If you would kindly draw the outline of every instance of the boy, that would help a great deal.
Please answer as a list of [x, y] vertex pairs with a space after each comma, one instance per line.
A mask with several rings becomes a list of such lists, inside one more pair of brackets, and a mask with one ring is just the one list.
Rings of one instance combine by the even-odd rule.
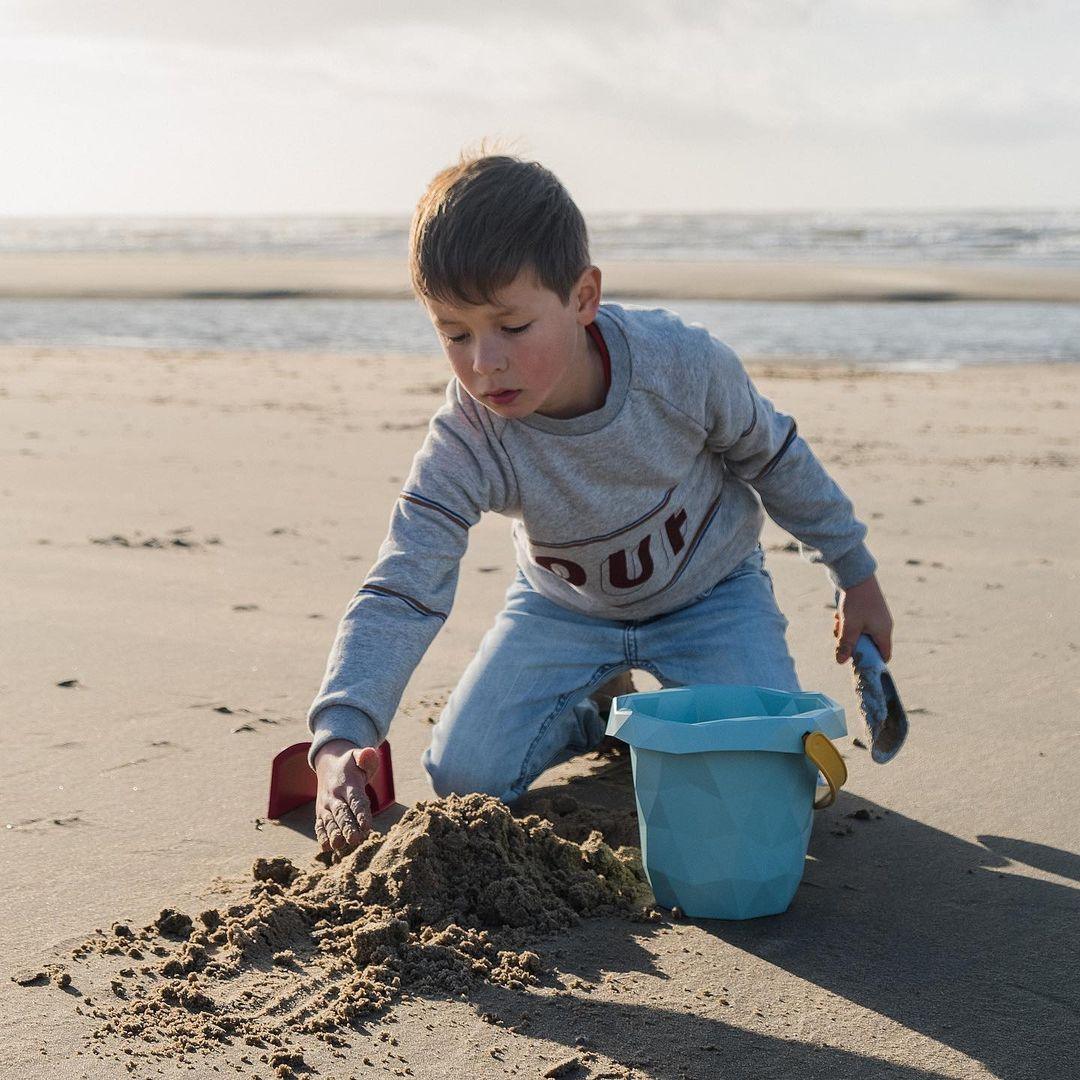
[[585, 222], [559, 180], [537, 163], [490, 155], [467, 159], [438, 173], [417, 205], [410, 236], [411, 281], [442, 342], [454, 374], [397, 503], [377, 561], [341, 620], [323, 683], [309, 713], [311, 762], [318, 776], [316, 836], [324, 850], [349, 850], [371, 829], [364, 786], [407, 681], [449, 613], [469, 530], [486, 510], [511, 517], [518, 568], [504, 605], [443, 710], [423, 760], [437, 794], [481, 791], [511, 802], [547, 767], [596, 746], [604, 728], [593, 694], [631, 668], [649, 671], [665, 685], [721, 682], [799, 689], [759, 540], [764, 506], [779, 524], [814, 549], [842, 594], [834, 627], [837, 662], [846, 661], [859, 634], [867, 631], [888, 659], [892, 622], [850, 503], [796, 432], [795, 423], [758, 394], [734, 353], [699, 326], [687, 326], [671, 312], [601, 303], [600, 270], [590, 264]]

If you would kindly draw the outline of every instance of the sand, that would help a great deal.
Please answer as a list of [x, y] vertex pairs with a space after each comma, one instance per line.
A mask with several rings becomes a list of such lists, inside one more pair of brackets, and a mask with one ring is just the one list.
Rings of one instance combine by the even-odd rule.
[[[373, 834], [353, 852], [330, 859], [314, 858], [306, 873], [284, 857], [255, 859], [248, 893], [232, 903], [191, 916], [166, 907], [151, 924], [136, 931], [122, 922], [96, 933], [71, 951], [71, 968], [52, 967], [15, 979], [20, 986], [38, 985], [46, 978], [61, 989], [108, 977], [113, 995], [90, 1012], [99, 1023], [89, 1036], [93, 1054], [148, 1066], [161, 1060], [210, 1069], [224, 1047], [254, 1047], [267, 1051], [257, 1057], [283, 1079], [307, 1070], [307, 1056], [318, 1041], [336, 1050], [353, 1046], [348, 1037], [358, 1023], [375, 1020], [403, 995], [469, 996], [480, 981], [518, 991], [552, 978], [530, 946], [537, 936], [575, 926], [583, 918], [609, 914], [643, 917], [651, 898], [636, 848], [613, 851], [594, 830], [582, 846], [559, 837], [551, 823], [533, 815], [516, 819], [504, 805], [487, 796], [472, 795], [419, 803], [384, 834]], [[130, 960], [144, 961], [149, 953], [166, 959], [134, 969]], [[117, 957], [107, 972], [95, 960]]]
[[[862, 372], [771, 364], [753, 369], [761, 387], [790, 412], [866, 518], [897, 627], [893, 670], [913, 727], [897, 761], [877, 767], [859, 745], [849, 673], [833, 665], [829, 585], [770, 525], [764, 541], [802, 681], [848, 706], [853, 738], [841, 743], [851, 777], [835, 806], [818, 816], [803, 885], [786, 915], [745, 924], [633, 919], [615, 912], [536, 932], [511, 951], [535, 953], [535, 983], [474, 979], [464, 993], [408, 991], [357, 1023], [345, 1047], [304, 1044], [304, 1066], [324, 1076], [563, 1076], [1050, 1077], [1079, 1071], [1080, 870], [1076, 714], [1080, 667], [1080, 370], [1066, 366], [986, 367], [947, 373]], [[0, 536], [4, 582], [0, 652], [0, 813], [4, 873], [0, 877], [0, 1075], [18, 1077], [273, 1075], [275, 1048], [223, 1047], [217, 1072], [170, 1057], [148, 1064], [115, 1036], [92, 1040], [115, 991], [184, 953], [183, 938], [136, 939], [141, 956], [70, 956], [82, 942], [121, 923], [137, 936], [168, 908], [214, 935], [200, 914], [244, 903], [253, 888], [289, 890], [287, 859], [307, 876], [316, 847], [307, 823], [264, 820], [269, 756], [304, 735], [303, 714], [320, 677], [336, 621], [381, 542], [394, 497], [445, 377], [437, 359], [11, 349], [0, 352]], [[399, 799], [408, 806], [431, 797], [419, 763], [433, 716], [497, 610], [513, 567], [506, 522], [492, 517], [475, 529], [452, 616], [410, 683], [391, 734]], [[587, 841], [588, 818], [633, 830], [626, 763], [571, 763], [543, 777], [533, 799], [571, 842]], [[267, 979], [295, 972], [269, 956]], [[196, 970], [196, 992], [215, 997]]]
[[[610, 296], [715, 300], [828, 301], [893, 301], [994, 300], [1080, 302], [1080, 271], [1073, 269], [950, 264], [881, 265], [835, 262], [761, 260], [717, 261], [603, 260], [604, 291]], [[221, 254], [66, 253], [62, 254], [0, 254], [0, 297], [95, 297], [99, 298], [256, 297], [305, 296], [310, 297], [411, 298], [405, 260]]]

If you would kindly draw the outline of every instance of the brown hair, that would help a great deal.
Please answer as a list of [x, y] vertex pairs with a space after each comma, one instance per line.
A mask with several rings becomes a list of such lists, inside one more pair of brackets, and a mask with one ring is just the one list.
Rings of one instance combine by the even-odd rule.
[[410, 230], [410, 278], [417, 296], [454, 304], [494, 303], [497, 292], [512, 282], [523, 269], [531, 269], [540, 285], [556, 293], [565, 306], [579, 277], [590, 264], [587, 231], [582, 214], [557, 177], [539, 163], [504, 154], [463, 154], [459, 162], [440, 171], [431, 181], [416, 207]]

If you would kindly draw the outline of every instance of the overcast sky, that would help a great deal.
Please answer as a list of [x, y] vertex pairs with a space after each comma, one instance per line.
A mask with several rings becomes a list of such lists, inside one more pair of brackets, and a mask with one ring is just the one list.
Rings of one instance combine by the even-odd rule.
[[586, 211], [1080, 206], [1080, 5], [1073, 0], [590, 0], [365, 2], [356, 0], [0, 0], [0, 214], [408, 213], [430, 175], [480, 135], [514, 138], [517, 151], [553, 167]]

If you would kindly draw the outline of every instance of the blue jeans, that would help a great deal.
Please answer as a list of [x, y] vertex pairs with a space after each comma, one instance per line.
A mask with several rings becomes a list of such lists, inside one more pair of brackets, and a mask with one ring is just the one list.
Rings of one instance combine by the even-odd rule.
[[800, 684], [784, 638], [788, 621], [778, 608], [760, 545], [742, 563], [686, 607], [646, 620], [628, 621], [595, 618], [563, 608], [534, 591], [519, 570], [507, 593], [505, 606], [484, 638], [441, 714], [422, 760], [437, 794], [484, 792], [509, 802], [519, 797], [544, 770], [596, 746], [604, 733], [604, 722], [589, 694], [615, 675], [633, 668], [649, 672], [665, 687], [701, 683], [749, 684], [797, 692]]

